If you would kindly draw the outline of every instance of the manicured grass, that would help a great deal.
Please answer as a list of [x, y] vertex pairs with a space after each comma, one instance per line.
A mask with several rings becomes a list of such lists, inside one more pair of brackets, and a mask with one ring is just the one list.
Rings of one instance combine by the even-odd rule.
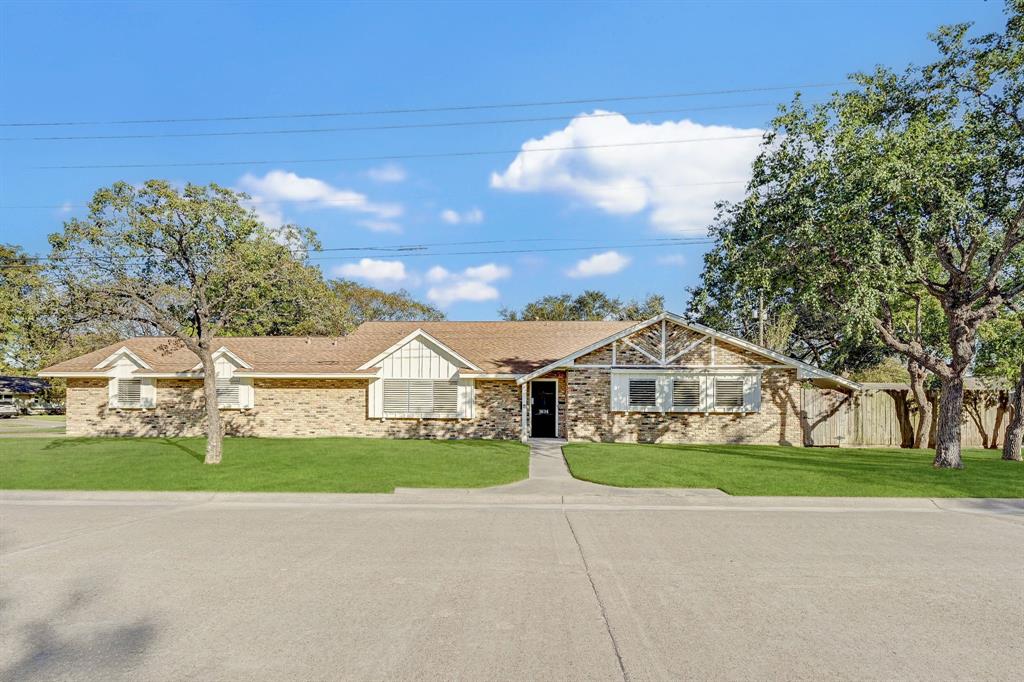
[[965, 470], [936, 470], [931, 467], [932, 452], [923, 450], [806, 448], [727, 445], [649, 445], [588, 443], [566, 445], [564, 451], [570, 470], [576, 478], [604, 484], [625, 487], [717, 488], [734, 495], [772, 496], [961, 497], [1024, 497], [1024, 464], [1000, 461], [1000, 451], [972, 450], [964, 452]]
[[329, 492], [391, 492], [396, 487], [442, 487], [465, 488], [497, 485], [521, 480], [528, 475], [528, 448], [520, 443], [482, 440], [440, 441], [339, 438], [291, 439], [226, 438], [223, 460], [219, 465], [203, 465], [204, 439], [198, 438], [8, 438], [0, 440], [0, 489], [26, 489]]

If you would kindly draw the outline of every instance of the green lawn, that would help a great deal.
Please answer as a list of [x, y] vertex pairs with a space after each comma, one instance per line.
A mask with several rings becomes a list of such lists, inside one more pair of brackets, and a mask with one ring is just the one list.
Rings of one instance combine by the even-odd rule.
[[520, 443], [482, 440], [440, 441], [339, 438], [293, 439], [226, 438], [222, 464], [211, 466], [202, 464], [205, 441], [200, 438], [58, 438], [0, 438], [0, 488], [17, 489], [330, 492], [391, 492], [396, 487], [482, 487], [514, 482], [528, 476], [528, 448]]
[[614, 486], [635, 487], [717, 488], [734, 495], [800, 496], [937, 497], [1024, 497], [1024, 464], [1000, 461], [1000, 451], [971, 450], [964, 453], [965, 470], [936, 470], [931, 467], [932, 452], [922, 450], [802, 448], [761, 446], [590, 444], [568, 444], [564, 450], [570, 470], [576, 478]]

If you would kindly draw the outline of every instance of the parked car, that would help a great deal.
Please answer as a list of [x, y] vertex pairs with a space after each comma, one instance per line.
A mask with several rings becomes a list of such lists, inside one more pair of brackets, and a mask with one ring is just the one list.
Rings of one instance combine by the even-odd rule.
[[12, 402], [0, 402], [0, 418], [8, 419], [19, 416], [20, 412], [19, 408]]
[[65, 410], [64, 406], [60, 403], [34, 402], [26, 405], [24, 412], [29, 415], [57, 415], [64, 414]]

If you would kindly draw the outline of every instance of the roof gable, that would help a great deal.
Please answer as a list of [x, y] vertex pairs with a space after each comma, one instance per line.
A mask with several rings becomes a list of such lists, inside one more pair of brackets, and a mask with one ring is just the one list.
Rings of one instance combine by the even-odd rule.
[[387, 358], [412, 342], [417, 340], [441, 355], [445, 356], [456, 365], [477, 371], [482, 371], [479, 367], [426, 332], [418, 328], [359, 367], [358, 370], [366, 370], [377, 365]]
[[524, 383], [561, 366], [572, 365], [576, 360], [605, 346], [659, 325], [663, 326], [662, 339], [669, 337], [663, 325], [670, 323], [701, 334], [702, 339], [689, 342], [674, 354], [670, 355], [666, 344], [663, 340], [659, 348], [653, 348], [650, 339], [645, 339], [640, 343], [629, 342], [637, 351], [651, 360], [653, 365], [669, 365], [683, 355], [697, 347], [705, 338], [724, 342], [772, 361], [796, 368], [800, 378], [824, 379], [851, 389], [860, 388], [857, 383], [772, 350], [699, 324], [690, 322], [673, 313], [665, 312], [655, 317], [638, 323], [582, 348], [519, 378], [519, 383]]

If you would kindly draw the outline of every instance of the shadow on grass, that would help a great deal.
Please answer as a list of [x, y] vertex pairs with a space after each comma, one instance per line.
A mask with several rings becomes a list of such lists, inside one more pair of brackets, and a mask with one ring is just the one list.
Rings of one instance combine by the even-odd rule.
[[163, 438], [158, 441], [162, 444], [178, 449], [184, 452], [201, 463], [205, 463], [205, 454], [193, 449], [178, 441], [173, 440], [169, 438]]
[[74, 438], [66, 438], [56, 439], [47, 444], [43, 449], [48, 450], [63, 449], [92, 444], [96, 442], [96, 437], [76, 437]]

